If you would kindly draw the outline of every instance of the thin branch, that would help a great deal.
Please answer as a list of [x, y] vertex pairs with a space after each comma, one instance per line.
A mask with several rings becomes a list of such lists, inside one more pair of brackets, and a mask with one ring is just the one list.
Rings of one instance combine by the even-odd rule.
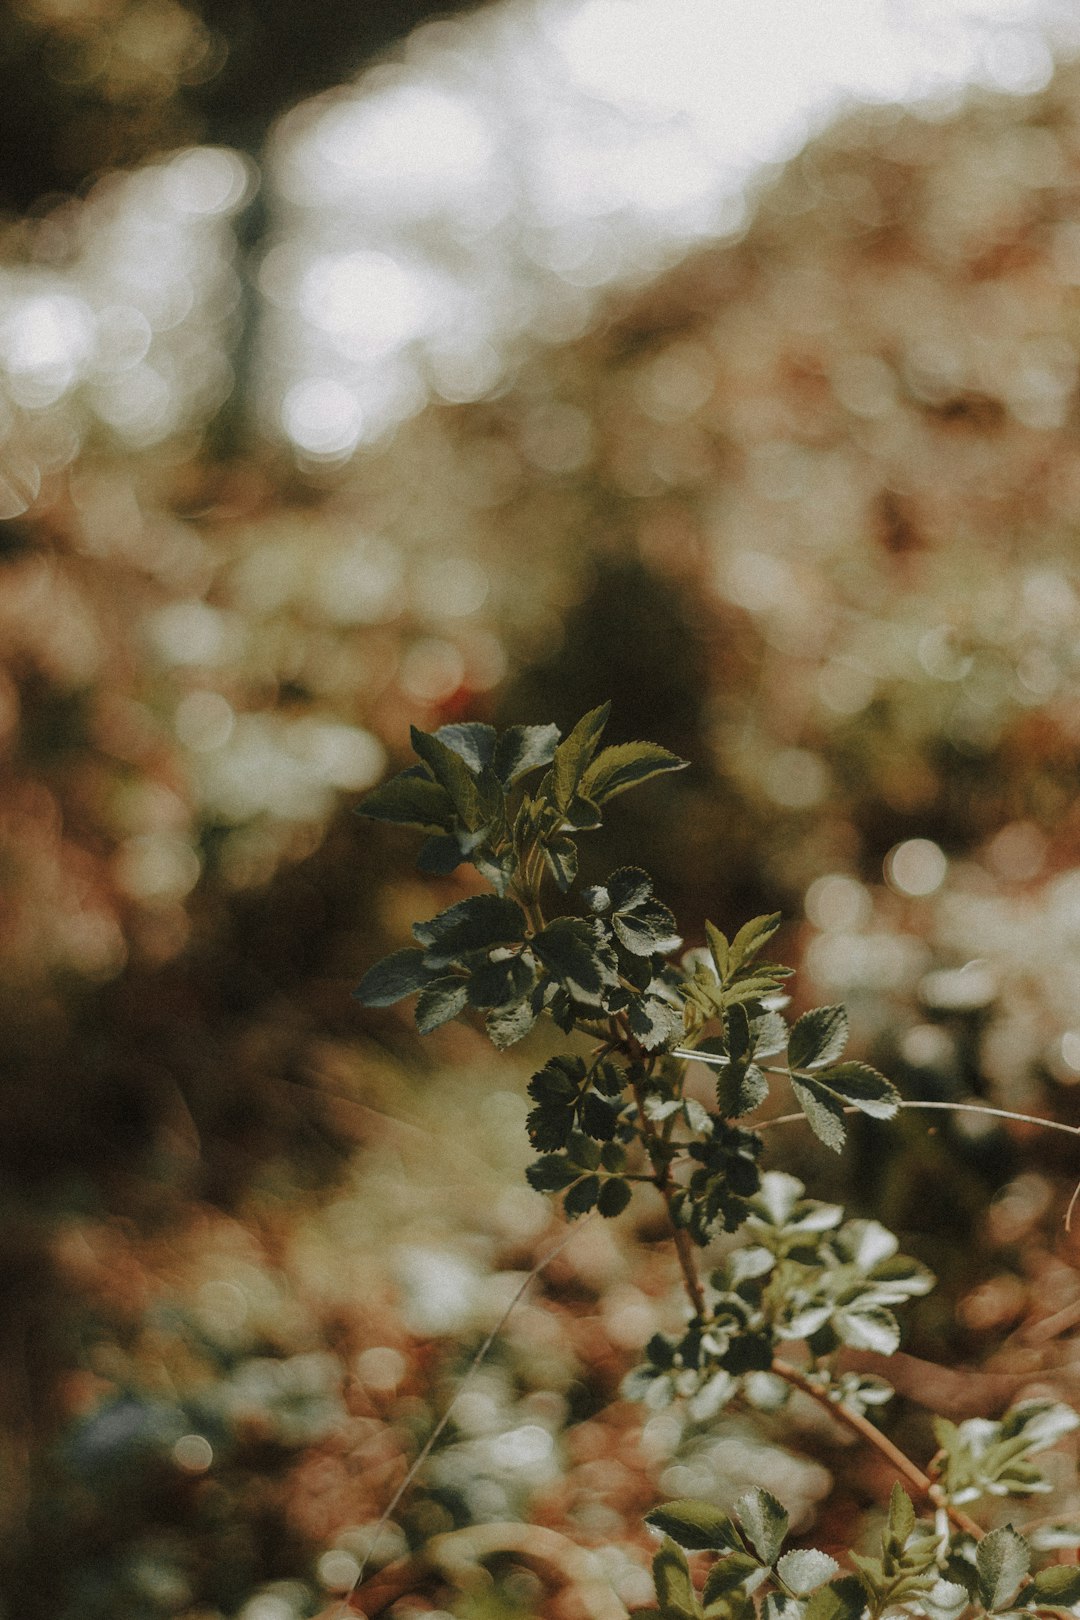
[[[1080, 1138], [1080, 1127], [1055, 1120], [983, 1104], [936, 1100], [904, 1100], [897, 1102], [898, 1109], [913, 1111], [941, 1111], [989, 1116], [1031, 1125]], [[805, 1121], [807, 1117], [801, 1110], [755, 1122], [752, 1128], [757, 1131], [763, 1131], [772, 1127]], [[1066, 1231], [1071, 1230], [1072, 1217], [1080, 1197], [1080, 1182], [1078, 1182], [1067, 1209], [1064, 1223]], [[851, 1115], [863, 1111], [854, 1105], [845, 1105], [842, 1112]], [[769, 1072], [785, 1075], [790, 1071], [770, 1066]]]
[[454, 1394], [377, 1523], [371, 1540], [352, 1585], [342, 1596], [337, 1620], [348, 1612], [353, 1595], [363, 1580], [365, 1572], [381, 1536], [394, 1512], [448, 1424], [454, 1409], [464, 1390], [481, 1365], [518, 1304], [533, 1282], [593, 1217], [587, 1216], [584, 1221], [570, 1229], [540, 1259], [516, 1289], [507, 1306], [476, 1352], [458, 1384]]
[[688, 1232], [676, 1223], [672, 1207], [673, 1188], [666, 1159], [665, 1147], [652, 1121], [646, 1113], [644, 1093], [640, 1082], [635, 1080], [632, 1085], [644, 1139], [656, 1172], [652, 1179], [664, 1199], [676, 1252], [687, 1293], [697, 1317], [704, 1318], [706, 1311], [705, 1296], [697, 1270], [692, 1241]]
[[918, 1492], [944, 1511], [957, 1528], [977, 1540], [981, 1539], [983, 1532], [976, 1522], [949, 1501], [944, 1491], [866, 1417], [844, 1403], [833, 1401], [824, 1390], [793, 1365], [774, 1357], [772, 1364], [773, 1372], [820, 1404], [863, 1440], [874, 1447]]

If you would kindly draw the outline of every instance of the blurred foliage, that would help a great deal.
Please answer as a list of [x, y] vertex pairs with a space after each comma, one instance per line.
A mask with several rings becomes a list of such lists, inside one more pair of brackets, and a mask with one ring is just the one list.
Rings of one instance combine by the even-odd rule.
[[341, 0], [313, 0], [299, 9], [291, 0], [205, 0], [191, 5], [173, 0], [16, 0], [0, 16], [0, 209], [22, 214], [54, 201], [57, 193], [82, 191], [91, 180], [108, 171], [196, 141], [231, 146], [258, 155], [272, 121], [294, 102], [330, 87], [427, 20], [465, 11], [475, 0], [382, 0], [378, 6], [350, 5]]
[[[100, 173], [205, 138], [256, 151], [268, 119], [413, 21], [412, 6], [52, 6], [34, 0], [0, 19], [0, 194], [6, 207], [0, 549], [0, 991], [6, 1220], [0, 1259], [0, 1563], [13, 1619], [291, 1620], [349, 1586], [373, 1524], [468, 1357], [550, 1237], [542, 1201], [516, 1187], [527, 1066], [491, 1062], [468, 1030], [444, 1031], [433, 1061], [394, 1012], [362, 1015], [349, 992], [370, 960], [404, 939], [418, 895], [395, 879], [401, 836], [354, 819], [351, 802], [403, 758], [409, 730], [464, 717], [562, 721], [611, 693], [615, 740], [644, 732], [692, 760], [659, 838], [647, 790], [605, 829], [598, 870], [645, 849], [684, 918], [784, 908], [806, 998], [848, 1002], [856, 1041], [910, 1096], [987, 1100], [1078, 1119], [1080, 947], [1076, 794], [1079, 464], [1076, 443], [1080, 78], [1066, 65], [1038, 96], [973, 98], [959, 113], [856, 112], [764, 184], [747, 229], [642, 289], [608, 297], [585, 337], [536, 347], [486, 399], [430, 406], [349, 463], [296, 465], [262, 442], [229, 461], [203, 433], [225, 398], [251, 411], [234, 223], [260, 178], [236, 152], [166, 155], [124, 177]], [[800, 1527], [843, 1541], [882, 1490], [868, 1459], [831, 1489], [832, 1433], [765, 1444], [735, 1416], [708, 1432], [681, 1408], [647, 1416], [610, 1400], [628, 1363], [671, 1319], [664, 1269], [639, 1255], [657, 1235], [643, 1215], [633, 1229], [584, 1230], [521, 1307], [388, 1541], [385, 1559], [445, 1528], [512, 1515], [583, 1546], [614, 1548], [606, 1573], [630, 1608], [651, 1602], [640, 1514], [659, 1497], [771, 1488]], [[852, 1201], [884, 1218], [942, 1278], [899, 1361], [898, 1437], [925, 1439], [921, 1397], [959, 1420], [1046, 1386], [1076, 1398], [1077, 1243], [1059, 1228], [1074, 1156], [1014, 1126], [983, 1134], [907, 1122], [871, 1133]], [[424, 1601], [475, 1618], [529, 1611], [575, 1620], [578, 1590], [554, 1557], [538, 1582], [510, 1546], [493, 1556], [494, 1596], [432, 1570]], [[798, 1141], [792, 1165], [815, 1189], [836, 1190], [815, 1146]], [[483, 1137], [472, 1101], [479, 1086], [499, 1099]], [[1063, 1468], [1055, 1504], [1079, 1506]], [[468, 892], [448, 878], [434, 907]]]

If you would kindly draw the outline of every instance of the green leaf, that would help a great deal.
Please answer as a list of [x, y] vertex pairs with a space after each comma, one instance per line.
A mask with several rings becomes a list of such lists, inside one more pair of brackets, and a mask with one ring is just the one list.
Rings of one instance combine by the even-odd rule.
[[976, 1563], [978, 1574], [979, 1594], [985, 1608], [992, 1611], [1005, 1607], [1027, 1575], [1030, 1564], [1030, 1550], [1024, 1538], [1009, 1525], [989, 1532], [979, 1543], [976, 1550]]
[[689, 1550], [742, 1551], [742, 1543], [729, 1516], [710, 1503], [694, 1499], [675, 1499], [647, 1512], [644, 1521]]
[[749, 978], [736, 978], [734, 983], [723, 991], [723, 1002], [725, 1007], [757, 1001], [764, 997], [774, 995], [782, 989], [782, 982], [771, 974], [759, 973]]
[[586, 1134], [596, 1140], [607, 1142], [614, 1137], [618, 1125], [619, 1107], [593, 1092], [589, 1092], [583, 1100], [581, 1111], [581, 1125]]
[[892, 1083], [870, 1066], [860, 1062], [848, 1061], [818, 1070], [815, 1075], [816, 1080], [867, 1115], [879, 1119], [888, 1119], [894, 1117], [900, 1106], [900, 1095]]
[[561, 893], [566, 893], [572, 885], [578, 869], [578, 849], [571, 838], [557, 835], [543, 846], [543, 856], [546, 865]]
[[569, 1188], [564, 1197], [563, 1206], [567, 1217], [572, 1218], [588, 1212], [596, 1205], [601, 1188], [600, 1178], [596, 1175], [588, 1175]]
[[610, 1172], [618, 1173], [624, 1170], [626, 1166], [627, 1156], [625, 1146], [615, 1141], [609, 1141], [604, 1143], [601, 1149], [601, 1165]]
[[410, 734], [414, 750], [429, 768], [436, 781], [445, 791], [466, 827], [473, 829], [479, 825], [479, 792], [476, 778], [462, 757], [434, 734], [427, 734], [412, 726]]
[[1080, 1602], [1080, 1565], [1057, 1564], [1039, 1571], [1034, 1578], [1035, 1593], [1038, 1601], [1057, 1607], [1072, 1607]]
[[890, 1499], [887, 1525], [888, 1535], [896, 1551], [900, 1551], [915, 1529], [916, 1517], [914, 1505], [906, 1492], [897, 1481], [893, 1486]]
[[725, 934], [710, 922], [706, 920], [705, 929], [710, 951], [718, 978], [722, 983], [726, 980], [730, 961], [730, 945]]
[[478, 722], [463, 722], [443, 725], [433, 734], [439, 741], [458, 755], [477, 775], [492, 764], [496, 745], [497, 733], [492, 726]]
[[711, 1117], [707, 1109], [696, 1099], [692, 1097], [685, 1097], [682, 1103], [683, 1113], [687, 1124], [696, 1134], [701, 1135], [711, 1133], [712, 1125]]
[[552, 780], [555, 805], [561, 811], [567, 810], [576, 794], [597, 747], [610, 715], [610, 702], [585, 714], [562, 743], [554, 750]]
[[761, 1219], [778, 1228], [783, 1228], [794, 1212], [805, 1191], [805, 1185], [794, 1176], [782, 1171], [768, 1171], [762, 1178], [760, 1190], [753, 1204], [754, 1213]]
[[757, 1620], [757, 1613], [753, 1597], [746, 1589], [737, 1588], [709, 1606], [705, 1612], [707, 1620]]
[[603, 1182], [597, 1201], [599, 1213], [606, 1218], [612, 1218], [620, 1214], [631, 1201], [632, 1191], [630, 1184], [621, 1178], [613, 1178]]
[[500, 781], [506, 789], [527, 773], [552, 761], [560, 736], [558, 726], [551, 724], [534, 726], [512, 726], [498, 737], [491, 764]]
[[934, 1287], [936, 1280], [933, 1274], [919, 1262], [908, 1256], [898, 1255], [882, 1261], [872, 1267], [868, 1274], [870, 1281], [874, 1284], [874, 1295], [884, 1303], [897, 1302], [929, 1293]]
[[1007, 1411], [1001, 1421], [1000, 1434], [1003, 1441], [1022, 1437], [1024, 1441], [1024, 1452], [1030, 1454], [1049, 1446], [1080, 1427], [1080, 1414], [1063, 1403], [1036, 1398], [1018, 1403]]
[[533, 951], [550, 973], [562, 983], [575, 1000], [588, 1006], [602, 1006], [604, 990], [618, 983], [615, 963], [594, 930], [603, 926], [580, 918], [564, 917], [557, 919], [531, 941]]
[[751, 1490], [740, 1497], [735, 1505], [735, 1512], [742, 1527], [763, 1564], [770, 1566], [775, 1563], [788, 1530], [788, 1514], [778, 1500], [768, 1491], [759, 1487]]
[[541, 1105], [552, 1104], [566, 1105], [576, 1100], [580, 1088], [561, 1065], [549, 1061], [545, 1066], [531, 1077], [527, 1090], [532, 1099]]
[[[748, 1245], [731, 1251], [725, 1259], [724, 1268], [727, 1283], [733, 1288], [738, 1288], [741, 1283], [758, 1279], [772, 1271], [777, 1263], [777, 1257], [767, 1248], [762, 1245]], [[715, 1286], [722, 1287], [722, 1282], [715, 1282]]]
[[621, 915], [615, 914], [612, 919], [612, 927], [616, 937], [624, 949], [637, 956], [650, 957], [664, 949], [663, 939], [670, 936], [659, 935], [649, 922], [635, 914]]
[[432, 969], [424, 963], [422, 950], [405, 948], [390, 955], [378, 962], [366, 973], [353, 994], [363, 1005], [374, 1007], [388, 1006], [410, 994], [423, 989], [435, 975]]
[[761, 1609], [761, 1620], [804, 1620], [805, 1603], [781, 1592], [774, 1591], [769, 1593]]
[[739, 968], [752, 959], [777, 932], [781, 924], [782, 914], [778, 912], [757, 917], [743, 925], [736, 934], [730, 945], [729, 965], [731, 969]]
[[660, 1610], [665, 1620], [698, 1620], [701, 1610], [693, 1587], [685, 1554], [670, 1538], [666, 1538], [653, 1560], [653, 1576]]
[[818, 1549], [807, 1548], [794, 1550], [782, 1556], [776, 1563], [776, 1573], [783, 1582], [796, 1596], [805, 1597], [817, 1587], [840, 1573], [840, 1566], [833, 1558]]
[[450, 828], [454, 821], [454, 803], [444, 788], [417, 767], [411, 767], [373, 789], [357, 808], [357, 813], [367, 818], [412, 827], [430, 833], [442, 832]]
[[653, 891], [653, 882], [649, 874], [640, 868], [629, 866], [618, 869], [610, 875], [605, 886], [609, 905], [613, 910], [621, 912], [632, 911], [651, 898]]
[[525, 940], [525, 915], [515, 901], [488, 894], [480, 894], [459, 902], [431, 919], [414, 925], [412, 933], [424, 950], [425, 959], [431, 967], [445, 966], [475, 951], [491, 949], [497, 946], [519, 944]]
[[841, 1004], [811, 1010], [801, 1016], [791, 1028], [788, 1045], [789, 1064], [793, 1068], [811, 1068], [832, 1062], [839, 1058], [846, 1043], [848, 1032], [848, 1019], [846, 1010]]
[[487, 961], [473, 968], [469, 978], [468, 1002], [477, 1009], [488, 1010], [508, 1005], [517, 1005], [533, 987], [536, 974], [522, 955], [514, 955], [500, 961]]
[[814, 1084], [810, 1078], [796, 1078], [792, 1076], [791, 1083], [793, 1092], [813, 1131], [823, 1143], [837, 1153], [842, 1150], [846, 1137], [846, 1127], [842, 1106], [831, 1092]]
[[566, 1105], [543, 1104], [530, 1111], [526, 1119], [526, 1130], [533, 1147], [541, 1152], [551, 1152], [565, 1147], [573, 1124], [573, 1110]]
[[646, 742], [632, 742], [605, 748], [585, 772], [581, 780], [582, 792], [600, 806], [621, 793], [661, 774], [685, 769], [689, 763], [658, 745]]
[[832, 1301], [812, 1300], [801, 1304], [795, 1297], [785, 1301], [774, 1327], [778, 1338], [788, 1340], [809, 1339], [827, 1323], [833, 1312]]
[[757, 1559], [745, 1552], [732, 1552], [721, 1558], [713, 1565], [707, 1574], [702, 1593], [702, 1599], [706, 1607], [738, 1588], [750, 1577], [758, 1572], [761, 1567]]
[[602, 816], [598, 807], [590, 800], [579, 793], [574, 796], [569, 805], [563, 812], [564, 823], [574, 831], [591, 830], [602, 826]]
[[496, 1009], [486, 1018], [485, 1025], [489, 1036], [496, 1048], [505, 1049], [522, 1039], [535, 1025], [541, 1009], [540, 998], [536, 995], [526, 998], [515, 1006]]
[[437, 835], [427, 838], [417, 855], [417, 868], [426, 875], [447, 876], [459, 867], [465, 858], [458, 838], [452, 835]]
[[876, 1305], [859, 1308], [856, 1304], [834, 1312], [831, 1318], [831, 1325], [842, 1342], [856, 1349], [874, 1351], [884, 1355], [894, 1354], [901, 1342], [899, 1325], [893, 1313], [885, 1307]]
[[569, 1158], [581, 1169], [592, 1171], [600, 1166], [601, 1146], [581, 1132], [575, 1130], [571, 1135], [568, 1147]]
[[571, 1164], [565, 1154], [551, 1153], [542, 1156], [526, 1168], [526, 1176], [531, 1186], [538, 1191], [548, 1193], [561, 1191], [576, 1181], [581, 1174], [580, 1168]]
[[681, 945], [682, 940], [677, 931], [674, 916], [667, 907], [657, 901], [649, 901], [639, 905], [631, 911], [617, 910], [612, 922], [615, 932], [626, 949], [637, 955], [669, 954]]
[[[936, 1579], [922, 1598], [920, 1606], [935, 1620], [958, 1620], [961, 1613], [971, 1604], [973, 1595], [963, 1583], [943, 1579]], [[925, 1574], [929, 1577], [932, 1558], [930, 1553]]]
[[780, 1011], [768, 1010], [757, 1015], [751, 1019], [750, 1028], [752, 1053], [758, 1058], [776, 1055], [786, 1050], [788, 1031], [788, 1027]]
[[726, 1118], [736, 1118], [753, 1111], [765, 1101], [769, 1094], [768, 1078], [759, 1066], [751, 1064], [746, 1066], [732, 1065], [718, 1074], [716, 1084], [717, 1107], [720, 1114]]
[[818, 1589], [808, 1600], [804, 1613], [804, 1620], [859, 1620], [866, 1608], [866, 1590], [857, 1576], [847, 1575]]
[[659, 996], [647, 995], [631, 1002], [626, 1012], [627, 1022], [632, 1032], [646, 1050], [653, 1051], [678, 1038], [682, 1030], [682, 1012]]
[[627, 1083], [627, 1074], [616, 1064], [609, 1059], [599, 1063], [593, 1072], [593, 1084], [601, 1094], [610, 1098], [620, 1097]]
[[466, 1005], [467, 987], [465, 979], [453, 977], [435, 978], [421, 994], [416, 1006], [415, 1015], [417, 1027], [421, 1034], [427, 1034], [457, 1016]]

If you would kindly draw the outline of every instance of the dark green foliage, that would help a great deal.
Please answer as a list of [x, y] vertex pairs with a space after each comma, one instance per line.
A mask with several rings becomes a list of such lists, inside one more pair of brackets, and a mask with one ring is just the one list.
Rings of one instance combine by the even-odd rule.
[[[573, 902], [578, 834], [600, 825], [605, 803], [641, 782], [684, 764], [666, 750], [643, 742], [600, 748], [609, 706], [592, 709], [562, 740], [554, 726], [495, 729], [470, 722], [412, 735], [420, 763], [374, 791], [363, 812], [429, 832], [420, 865], [436, 874], [472, 863], [495, 891], [464, 898], [413, 930], [418, 947], [398, 950], [368, 971], [356, 994], [366, 1005], [384, 1007], [418, 991], [416, 1022], [424, 1033], [460, 1013], [482, 1014], [495, 1045], [512, 1045], [542, 1014], [589, 1049], [551, 1056], [529, 1081], [528, 1135], [539, 1155], [526, 1172], [534, 1189], [562, 1196], [565, 1217], [618, 1216], [630, 1205], [635, 1182], [649, 1184], [664, 1199], [686, 1273], [689, 1253], [723, 1233], [744, 1233], [707, 1280], [687, 1285], [693, 1310], [681, 1334], [654, 1335], [623, 1391], [656, 1407], [688, 1395], [714, 1412], [734, 1399], [775, 1412], [795, 1383], [859, 1421], [893, 1393], [884, 1379], [837, 1366], [840, 1351], [895, 1353], [902, 1338], [896, 1308], [929, 1291], [935, 1279], [883, 1225], [809, 1198], [796, 1177], [759, 1166], [765, 1139], [749, 1118], [768, 1100], [771, 1074], [783, 1076], [817, 1136], [834, 1151], [844, 1147], [851, 1110], [885, 1121], [902, 1105], [894, 1085], [865, 1062], [845, 1056], [849, 1021], [842, 1005], [811, 1009], [789, 1024], [784, 1015], [789, 969], [762, 956], [781, 926], [778, 913], [752, 918], [729, 937], [706, 921], [706, 949], [672, 961], [682, 944], [674, 917], [640, 865], [624, 864]], [[879, 1557], [852, 1554], [854, 1574], [813, 1546], [783, 1550], [789, 1526], [785, 1507], [764, 1488], [747, 1491], [730, 1515], [714, 1504], [679, 1500], [652, 1511], [647, 1521], [665, 1537], [653, 1564], [659, 1620], [873, 1620], [902, 1611], [937, 1620], [1064, 1610], [1080, 1602], [1080, 1576], [1068, 1565], [1030, 1572], [1032, 1548], [1010, 1525], [978, 1538], [959, 1507], [984, 1495], [1023, 1497], [1044, 1487], [1033, 1457], [1080, 1423], [1068, 1408], [1039, 1399], [1018, 1405], [998, 1422], [935, 1423], [939, 1452], [927, 1490], [952, 1527], [924, 1523], [899, 1485], [893, 1491]], [[685, 1087], [693, 1062], [706, 1064], [715, 1074], [715, 1111]], [[716, 1554], [699, 1592], [685, 1552]], [[566, 909], [545, 917], [540, 889], [548, 878]], [[544, 774], [531, 789], [518, 784], [538, 770]]]
[[377, 964], [367, 973], [353, 994], [367, 1006], [382, 1006], [391, 1005], [409, 994], [422, 990], [434, 976], [433, 969], [426, 964], [422, 950], [407, 948], [394, 953]]
[[414, 924], [413, 934], [424, 949], [425, 961], [432, 966], [443, 966], [462, 961], [475, 952], [488, 952], [500, 945], [519, 945], [524, 941], [525, 921], [521, 908], [514, 902], [487, 895], [479, 895], [459, 902], [428, 922]]
[[[628, 744], [596, 754], [609, 713], [606, 704], [585, 716], [562, 742], [555, 726], [517, 726], [502, 734], [481, 723], [448, 724], [435, 733], [411, 732], [420, 761], [372, 792], [360, 813], [428, 832], [418, 863], [432, 875], [447, 875], [467, 861], [491, 882], [496, 894], [472, 896], [413, 929], [423, 954], [414, 958], [398, 953], [367, 973], [356, 994], [365, 1004], [384, 1006], [417, 990], [424, 990], [423, 1032], [467, 1006], [488, 1012], [488, 1031], [497, 1045], [507, 1046], [527, 1033], [544, 1005], [568, 1033], [579, 1014], [623, 1013], [642, 1044], [655, 1050], [682, 1029], [678, 1004], [661, 978], [665, 956], [680, 944], [671, 912], [653, 898], [647, 873], [615, 873], [615, 902], [592, 907], [590, 916], [561, 916], [541, 924], [538, 887], [545, 870], [562, 894], [570, 892], [578, 869], [577, 845], [571, 834], [601, 824], [600, 803], [657, 774], [682, 768], [685, 762], [651, 744]], [[449, 967], [468, 982], [428, 994], [428, 979]], [[525, 777], [550, 765], [534, 794], [518, 787]]]

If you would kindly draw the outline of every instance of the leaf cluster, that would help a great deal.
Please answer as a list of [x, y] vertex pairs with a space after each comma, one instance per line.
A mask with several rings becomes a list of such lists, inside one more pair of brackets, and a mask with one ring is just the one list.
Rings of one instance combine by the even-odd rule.
[[[893, 1118], [901, 1100], [893, 1084], [865, 1062], [842, 1060], [849, 1033], [847, 1013], [841, 1004], [813, 1009], [800, 1016], [789, 1029], [777, 1006], [783, 999], [775, 968], [733, 985], [741, 999], [729, 1004], [723, 1000], [729, 992], [721, 978], [709, 982], [708, 973], [699, 964], [687, 1000], [694, 1000], [699, 1013], [707, 997], [722, 1005], [724, 1034], [699, 1039], [693, 1055], [717, 1070], [717, 1105], [722, 1114], [735, 1118], [759, 1108], [769, 1094], [769, 1080], [761, 1059], [786, 1052], [787, 1063], [772, 1070], [784, 1074], [813, 1131], [826, 1146], [839, 1153], [847, 1139], [846, 1110], [852, 1109], [877, 1119]], [[773, 918], [761, 918], [755, 924], [774, 922]]]
[[[564, 740], [554, 725], [513, 727], [501, 733], [480, 722], [447, 725], [433, 733], [411, 732], [418, 762], [371, 792], [359, 809], [368, 818], [411, 827], [427, 834], [417, 860], [422, 871], [444, 877], [468, 862], [490, 883], [495, 893], [470, 896], [413, 930], [418, 947], [397, 951], [368, 971], [355, 994], [367, 1006], [386, 1006], [417, 992], [417, 1027], [425, 1034], [471, 1007], [482, 1015], [493, 1043], [503, 1048], [522, 1038], [545, 1009], [567, 1033], [583, 1022], [620, 1014], [646, 1050], [660, 1047], [682, 1029], [680, 1001], [666, 972], [666, 955], [680, 944], [671, 913], [653, 897], [649, 876], [636, 868], [614, 873], [605, 886], [586, 891], [586, 913], [544, 920], [539, 893], [546, 876], [564, 896], [574, 883], [578, 865], [576, 834], [601, 826], [603, 806], [624, 791], [686, 763], [654, 743], [635, 742], [600, 748], [609, 705], [586, 714]], [[543, 771], [535, 787], [525, 782]]]
[[986, 1495], [1023, 1498], [1050, 1489], [1031, 1458], [1080, 1427], [1080, 1415], [1060, 1402], [1035, 1399], [1016, 1404], [998, 1421], [974, 1417], [956, 1425], [940, 1416], [934, 1419], [934, 1432], [940, 1449], [933, 1468], [945, 1493], [959, 1505]]
[[[1075, 1606], [1080, 1600], [1080, 1567], [1054, 1564], [1030, 1575], [1032, 1552], [1027, 1540], [1009, 1525], [990, 1532], [972, 1549], [953, 1538], [943, 1540], [934, 1524], [919, 1521], [911, 1499], [898, 1483], [892, 1492], [878, 1556], [853, 1555], [854, 1573], [844, 1573], [831, 1555], [810, 1546], [782, 1552], [789, 1526], [787, 1511], [767, 1490], [755, 1489], [740, 1497], [731, 1516], [713, 1505], [693, 1500], [671, 1501], [645, 1515], [647, 1522], [665, 1538], [652, 1563], [660, 1620], [817, 1620], [877, 1620], [886, 1614], [915, 1613], [933, 1620], [959, 1620], [960, 1615], [1029, 1616]], [[698, 1593], [685, 1552], [713, 1552], [716, 1556]]]

